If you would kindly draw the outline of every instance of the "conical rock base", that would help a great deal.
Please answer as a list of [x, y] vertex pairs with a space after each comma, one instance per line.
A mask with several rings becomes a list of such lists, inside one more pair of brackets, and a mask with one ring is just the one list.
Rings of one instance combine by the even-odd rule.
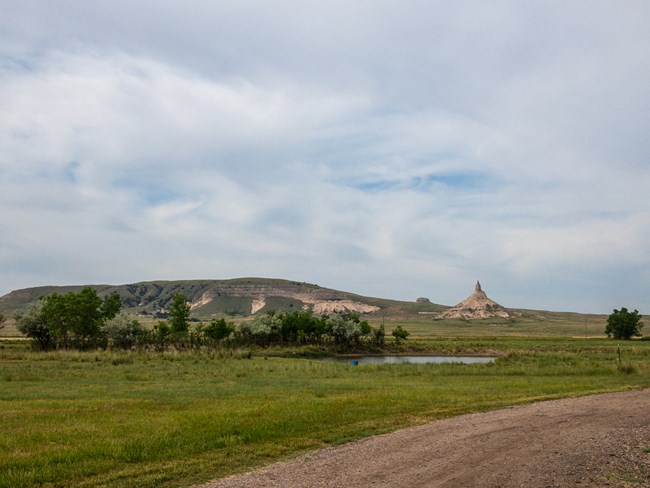
[[511, 318], [516, 314], [490, 299], [482, 289], [480, 283], [477, 282], [474, 293], [466, 299], [449, 309], [439, 314], [438, 318], [482, 319], [497, 317], [504, 318]]

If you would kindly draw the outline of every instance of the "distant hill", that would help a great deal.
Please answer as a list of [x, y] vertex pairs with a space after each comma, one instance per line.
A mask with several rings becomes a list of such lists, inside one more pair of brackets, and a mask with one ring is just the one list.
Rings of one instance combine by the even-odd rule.
[[156, 281], [119, 285], [46, 286], [15, 290], [0, 298], [0, 312], [10, 317], [15, 312], [24, 309], [42, 297], [56, 292], [60, 294], [79, 291], [86, 286], [92, 287], [101, 296], [116, 293], [121, 297], [124, 311], [133, 314], [156, 317], [164, 317], [167, 308], [175, 294], [185, 295], [190, 303], [193, 317], [201, 319], [224, 315], [245, 317], [259, 312], [299, 310], [307, 306], [318, 313], [330, 313], [348, 311], [387, 316], [406, 316], [439, 312], [447, 308], [443, 306], [420, 299], [416, 302], [409, 302], [367, 297], [347, 292], [324, 288], [314, 284], [277, 279], [253, 278], [239, 278], [226, 280]]

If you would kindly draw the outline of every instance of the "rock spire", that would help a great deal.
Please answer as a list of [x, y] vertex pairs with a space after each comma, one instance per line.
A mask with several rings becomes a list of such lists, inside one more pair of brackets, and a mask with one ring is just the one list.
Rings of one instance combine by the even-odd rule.
[[471, 296], [481, 297], [487, 299], [487, 295], [483, 291], [481, 287], [481, 285], [479, 281], [477, 281], [475, 286], [475, 290], [473, 295]]
[[515, 314], [509, 310], [490, 299], [482, 289], [480, 282], [478, 280], [475, 286], [474, 293], [466, 299], [449, 309], [441, 313], [438, 317], [443, 318], [481, 319], [496, 317], [505, 318], [513, 317]]

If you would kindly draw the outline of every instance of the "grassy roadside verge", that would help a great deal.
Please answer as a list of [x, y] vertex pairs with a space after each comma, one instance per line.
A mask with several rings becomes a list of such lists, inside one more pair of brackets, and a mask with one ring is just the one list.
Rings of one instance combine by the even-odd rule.
[[231, 353], [158, 353], [68, 352], [34, 353], [17, 344], [0, 343], [0, 486], [184, 486], [248, 469], [304, 451], [439, 418], [544, 399], [650, 386], [650, 342], [638, 341], [621, 344], [623, 363], [630, 367], [622, 374], [617, 366], [617, 343], [609, 340], [448, 338], [408, 341], [404, 349], [452, 354], [466, 352], [500, 352], [505, 356], [489, 365], [371, 365], [357, 366], [306, 359], [254, 356], [247, 360], [247, 351]]

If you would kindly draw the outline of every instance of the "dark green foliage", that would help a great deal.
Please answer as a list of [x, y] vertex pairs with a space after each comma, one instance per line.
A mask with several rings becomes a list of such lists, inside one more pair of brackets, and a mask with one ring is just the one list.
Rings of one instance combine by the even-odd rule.
[[605, 332], [608, 337], [612, 337], [616, 339], [628, 340], [634, 337], [640, 337], [643, 324], [641, 321], [641, 316], [637, 310], [630, 312], [623, 306], [620, 311], [616, 309], [608, 316]]
[[326, 328], [322, 318], [316, 316], [309, 310], [301, 310], [282, 314], [279, 316], [280, 320], [279, 340], [284, 343], [315, 343], [320, 342], [325, 332]]
[[382, 348], [385, 344], [385, 329], [383, 324], [376, 329], [372, 330], [371, 335], [372, 333], [372, 344], [377, 347]]
[[[117, 316], [121, 309], [122, 305], [120, 296], [116, 293], [114, 293], [105, 297], [100, 308], [101, 315], [107, 320], [111, 319]], [[87, 288], [89, 290], [91, 289]]]
[[159, 321], [153, 328], [150, 332], [149, 340], [148, 342], [153, 344], [159, 349], [164, 349], [168, 342], [171, 334], [171, 330], [167, 322], [163, 321]]
[[397, 326], [392, 332], [392, 336], [394, 337], [397, 344], [399, 344], [404, 340], [411, 334], [400, 326]]
[[226, 339], [235, 331], [235, 327], [232, 323], [228, 323], [225, 319], [221, 318], [222, 319], [214, 319], [205, 327], [200, 330], [204, 336], [213, 341], [220, 341]]
[[176, 334], [181, 333], [186, 333], [188, 330], [188, 325], [190, 314], [190, 306], [185, 295], [176, 294], [173, 298], [168, 310], [170, 318], [169, 319], [169, 325], [172, 333]]
[[37, 347], [42, 349], [63, 348], [86, 349], [105, 345], [105, 339], [102, 328], [105, 322], [115, 317], [122, 305], [119, 296], [115, 294], [100, 298], [94, 289], [86, 287], [78, 293], [70, 292], [64, 295], [56, 293], [42, 298], [38, 306], [34, 307], [26, 314], [17, 316], [18, 329], [29, 337], [35, 340]]
[[101, 299], [93, 289], [85, 288], [78, 293], [70, 292], [64, 295], [56, 293], [44, 298], [27, 313], [18, 317], [18, 329], [33, 340], [37, 348], [45, 350], [53, 349], [130, 348], [151, 348], [162, 351], [169, 348], [182, 349], [208, 347], [254, 345], [265, 347], [273, 345], [296, 345], [315, 344], [334, 347], [343, 350], [364, 346], [383, 347], [385, 334], [383, 327], [376, 331], [357, 314], [348, 313], [322, 317], [314, 314], [312, 310], [296, 310], [279, 314], [272, 312], [258, 315], [251, 320], [242, 322], [238, 327], [222, 318], [213, 320], [207, 324], [196, 324], [189, 328], [190, 306], [185, 296], [177, 293], [168, 308], [170, 320], [160, 321], [149, 330], [143, 329], [139, 322], [119, 314], [120, 300], [116, 294]]

